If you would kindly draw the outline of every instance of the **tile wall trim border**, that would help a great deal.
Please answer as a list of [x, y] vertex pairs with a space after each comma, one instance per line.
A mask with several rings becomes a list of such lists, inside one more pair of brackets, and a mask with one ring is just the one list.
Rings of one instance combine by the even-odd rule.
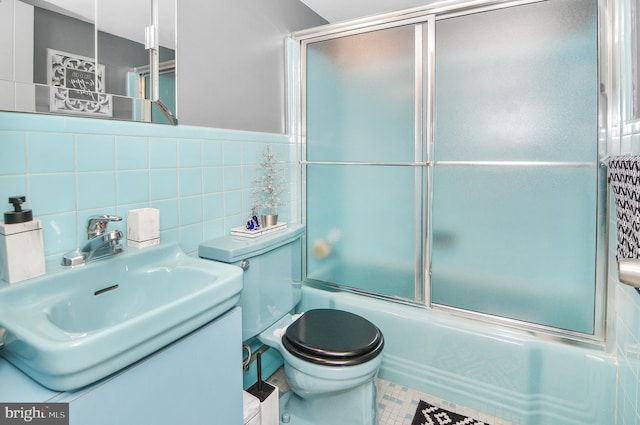
[[71, 117], [42, 114], [36, 114], [9, 112], [0, 112], [0, 128], [5, 131], [33, 131], [54, 133], [59, 132], [102, 135], [119, 135], [153, 137], [171, 137], [185, 139], [213, 139], [229, 141], [255, 141], [267, 143], [275, 143], [290, 144], [292, 139], [289, 135], [285, 134], [266, 133], [241, 130], [212, 128], [184, 125], [172, 126], [160, 124], [140, 123], [112, 120], [95, 119], [83, 117]]

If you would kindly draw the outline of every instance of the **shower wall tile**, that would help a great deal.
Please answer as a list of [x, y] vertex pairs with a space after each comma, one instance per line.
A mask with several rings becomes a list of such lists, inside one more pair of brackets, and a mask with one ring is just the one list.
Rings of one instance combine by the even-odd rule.
[[242, 168], [242, 187], [253, 187], [255, 181], [258, 175], [257, 173], [257, 169], [255, 164], [248, 165], [244, 165]]
[[189, 127], [183, 127], [179, 128], [165, 125], [151, 125], [143, 123], [129, 122], [121, 121], [117, 123], [118, 127], [118, 134], [133, 136], [160, 137], [179, 137], [183, 132], [187, 138], [188, 137]]
[[[242, 154], [242, 163], [245, 165], [255, 165], [258, 161], [258, 152], [257, 147], [255, 143], [248, 143], [243, 145]], [[284, 156], [283, 159], [287, 159]]]
[[[123, 134], [122, 123], [123, 122], [106, 120], [93, 120], [89, 119], [85, 120], [64, 118], [60, 117], [60, 119], [64, 120], [64, 126], [62, 130], [51, 128], [46, 131], [64, 131], [73, 134], [88, 134], [111, 135], [118, 135]], [[37, 114], [33, 119], [37, 123], [39, 120]]]
[[640, 152], [640, 134], [635, 134], [631, 136], [631, 143], [630, 152], [635, 154]]
[[146, 137], [138, 137], [120, 136], [116, 138], [116, 164], [118, 170], [137, 169], [147, 169], [149, 157], [148, 140]]
[[179, 202], [179, 221], [181, 225], [190, 225], [202, 222], [203, 216], [202, 210], [203, 210], [202, 200], [202, 196], [195, 196], [193, 197], [189, 197], [181, 198]]
[[224, 220], [218, 219], [219, 220], [205, 221], [203, 226], [204, 240], [210, 239], [217, 238], [225, 235], [224, 224]]
[[630, 135], [626, 135], [621, 138], [620, 147], [621, 152], [626, 153], [631, 153], [632, 151], [631, 137]]
[[193, 168], [179, 169], [179, 192], [180, 196], [189, 196], [198, 195], [202, 194], [202, 167]]
[[238, 190], [242, 188], [242, 170], [240, 166], [228, 166], [223, 168], [223, 188], [225, 191], [232, 190]]
[[160, 209], [160, 227], [161, 231], [177, 228], [179, 226], [178, 211], [178, 203], [177, 199], [171, 199], [159, 201], [151, 202], [150, 207]]
[[108, 207], [116, 203], [116, 177], [114, 171], [108, 172], [100, 172], [78, 173], [77, 178], [77, 202], [79, 210], [94, 209], [104, 207]]
[[61, 173], [59, 174], [31, 174], [28, 178], [28, 191], [27, 198], [29, 201], [30, 208], [34, 211], [34, 215], [43, 214], [53, 214], [72, 211], [77, 209], [76, 200], [76, 189], [75, 174], [71, 173]]
[[215, 219], [224, 215], [223, 196], [219, 193], [215, 194], [211, 194], [203, 196], [203, 217], [205, 221], [210, 221]]
[[202, 143], [202, 156], [203, 166], [221, 166], [223, 163], [223, 158], [222, 143], [218, 141], [207, 140]]
[[161, 231], [161, 243], [165, 244], [168, 243], [179, 243], [179, 240], [178, 227], [169, 230]]
[[150, 168], [162, 168], [177, 167], [177, 141], [174, 139], [166, 139], [154, 137], [150, 141]]
[[157, 200], [170, 198], [174, 198], [178, 196], [178, 185], [177, 172], [175, 168], [170, 168], [166, 169], [153, 169], [149, 171], [150, 189], [150, 200]]
[[223, 158], [225, 165], [240, 165], [242, 162], [242, 147], [238, 144], [234, 142], [225, 142], [223, 145]]
[[[242, 198], [242, 202], [241, 207], [242, 211], [253, 211], [254, 206], [253, 203], [254, 200], [253, 189], [243, 189], [241, 194]], [[281, 207], [278, 211], [279, 215], [279, 221], [288, 221], [288, 216], [285, 208]], [[287, 195], [283, 194], [283, 198]]]
[[178, 153], [178, 167], [197, 167], [201, 166], [202, 161], [201, 142], [198, 140], [181, 140], [179, 144]]
[[[20, 175], [4, 175], [0, 174], [0, 203], [4, 204], [5, 200], [7, 202], [6, 206], [9, 206], [8, 202], [8, 198], [11, 196], [27, 194], [27, 179], [26, 174]], [[29, 209], [29, 199], [28, 197], [26, 205]]]
[[114, 136], [108, 135], [76, 135], [76, 171], [102, 171], [113, 170], [115, 167], [115, 140]]
[[[612, 149], [610, 153], [612, 155], [640, 155], [640, 120], [634, 120], [626, 123], [622, 128], [619, 137], [616, 133], [613, 138], [615, 142], [613, 147], [618, 149]], [[619, 144], [616, 146], [615, 140], [619, 140]]]
[[[272, 145], [271, 148], [271, 152], [276, 155], [276, 156], [280, 161], [287, 160], [290, 158], [290, 150], [288, 145]], [[259, 153], [258, 160], [264, 159], [261, 157], [264, 150]]]
[[618, 425], [637, 425], [640, 417], [640, 394], [639, 390], [640, 382], [640, 332], [638, 328], [640, 321], [640, 295], [632, 288], [626, 285], [618, 284], [616, 328], [616, 350], [619, 364], [618, 377], [618, 390], [617, 407]]
[[70, 172], [75, 171], [74, 156], [74, 139], [72, 135], [66, 134], [36, 133], [30, 133], [28, 136], [28, 160], [27, 158], [28, 170], [31, 173]]
[[[609, 278], [609, 284], [616, 287], [615, 308], [616, 328], [615, 326], [616, 354], [619, 365], [618, 373], [616, 417], [618, 425], [640, 425], [640, 294], [633, 288], [619, 282], [617, 278], [617, 269], [615, 265], [615, 254], [616, 250], [615, 239], [616, 217], [613, 201], [610, 205], [611, 212], [611, 220], [609, 224], [613, 234], [610, 244], [610, 261], [614, 276]], [[640, 155], [640, 121], [626, 123], [620, 142], [620, 152], [614, 153]]]
[[[126, 233], [126, 214], [129, 209], [144, 207], [160, 208], [161, 243], [178, 242], [187, 253], [194, 253], [202, 240], [226, 235], [232, 227], [243, 225], [250, 211], [253, 182], [259, 156], [270, 144], [274, 152], [289, 152], [290, 137], [283, 135], [183, 126], [169, 126], [83, 118], [1, 112], [0, 117], [0, 150], [0, 201], [10, 196], [23, 194], [27, 196], [26, 208], [31, 208], [43, 224], [45, 253], [49, 261], [57, 263], [64, 252], [74, 249], [86, 239], [86, 219], [93, 214], [116, 214], [124, 217], [124, 221], [110, 225]], [[282, 208], [282, 214], [290, 220], [297, 218], [286, 212], [300, 210], [294, 207]], [[290, 194], [292, 202], [296, 202], [296, 194]], [[289, 158], [283, 155], [280, 159], [286, 162]]]
[[225, 191], [223, 199], [224, 205], [224, 212], [226, 216], [230, 216], [240, 214], [242, 211], [242, 193], [238, 191]]
[[[67, 212], [69, 213], [56, 214], [40, 216], [43, 232], [43, 239], [47, 241], [45, 248], [45, 255], [51, 255], [64, 250], [65, 247], [74, 245], [77, 237], [75, 230], [76, 216], [76, 212]], [[72, 231], [67, 231], [67, 229], [72, 229]]]
[[186, 252], [195, 252], [198, 250], [198, 246], [202, 239], [202, 235], [203, 233], [202, 228], [203, 226], [201, 222], [196, 224], [185, 226], [181, 226], [179, 232], [179, 236], [180, 242], [182, 249]]
[[0, 170], [6, 174], [22, 174], [26, 173], [26, 157], [25, 152], [26, 146], [24, 133], [20, 132], [16, 132], [0, 131], [0, 152], [3, 152], [0, 156]]
[[213, 193], [222, 192], [223, 188], [223, 167], [205, 167], [203, 170], [203, 185], [204, 193]]
[[61, 132], [65, 131], [65, 117], [52, 115], [18, 114], [2, 114], [0, 117], [0, 127], [4, 130], [11, 130], [22, 131], [26, 129], [33, 132], [45, 131], [46, 132]]
[[149, 201], [149, 179], [147, 170], [141, 171], [135, 170], [137, 171], [123, 171], [117, 173], [117, 200], [118, 204], [127, 204], [144, 202]]

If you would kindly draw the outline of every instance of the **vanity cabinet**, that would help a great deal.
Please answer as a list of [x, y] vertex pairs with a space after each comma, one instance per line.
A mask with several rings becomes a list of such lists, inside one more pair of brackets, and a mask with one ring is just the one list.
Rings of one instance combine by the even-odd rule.
[[241, 320], [240, 309], [236, 307], [203, 327], [119, 372], [88, 387], [74, 391], [59, 393], [44, 389], [5, 361], [0, 359], [0, 402], [69, 402], [69, 425], [129, 425], [152, 424], [160, 425], [189, 424], [233, 425], [242, 423]]

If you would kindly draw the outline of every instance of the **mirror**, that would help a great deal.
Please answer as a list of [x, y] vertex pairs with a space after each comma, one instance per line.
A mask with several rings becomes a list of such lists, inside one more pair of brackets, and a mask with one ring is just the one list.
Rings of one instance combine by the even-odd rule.
[[0, 0], [0, 54], [10, 60], [0, 66], [0, 110], [47, 113], [176, 124], [177, 120], [174, 113], [176, 104], [175, 81], [176, 0], [152, 0], [131, 2], [126, 0]]

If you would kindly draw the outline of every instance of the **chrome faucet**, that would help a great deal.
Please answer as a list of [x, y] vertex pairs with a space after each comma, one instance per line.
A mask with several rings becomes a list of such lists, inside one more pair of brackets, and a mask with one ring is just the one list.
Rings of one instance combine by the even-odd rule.
[[109, 222], [114, 221], [120, 221], [123, 219], [118, 216], [103, 214], [105, 215], [98, 215], [90, 216], [87, 221], [87, 230], [86, 230], [89, 241], [90, 240], [105, 233], [107, 227]]
[[119, 243], [124, 234], [119, 230], [106, 231], [110, 221], [120, 221], [123, 219], [118, 216], [103, 214], [105, 215], [96, 215], [88, 217], [87, 226], [87, 233], [88, 241], [83, 247], [67, 253], [63, 256], [62, 263], [63, 266], [73, 266], [83, 264], [87, 262], [119, 254], [124, 252], [124, 247]]

